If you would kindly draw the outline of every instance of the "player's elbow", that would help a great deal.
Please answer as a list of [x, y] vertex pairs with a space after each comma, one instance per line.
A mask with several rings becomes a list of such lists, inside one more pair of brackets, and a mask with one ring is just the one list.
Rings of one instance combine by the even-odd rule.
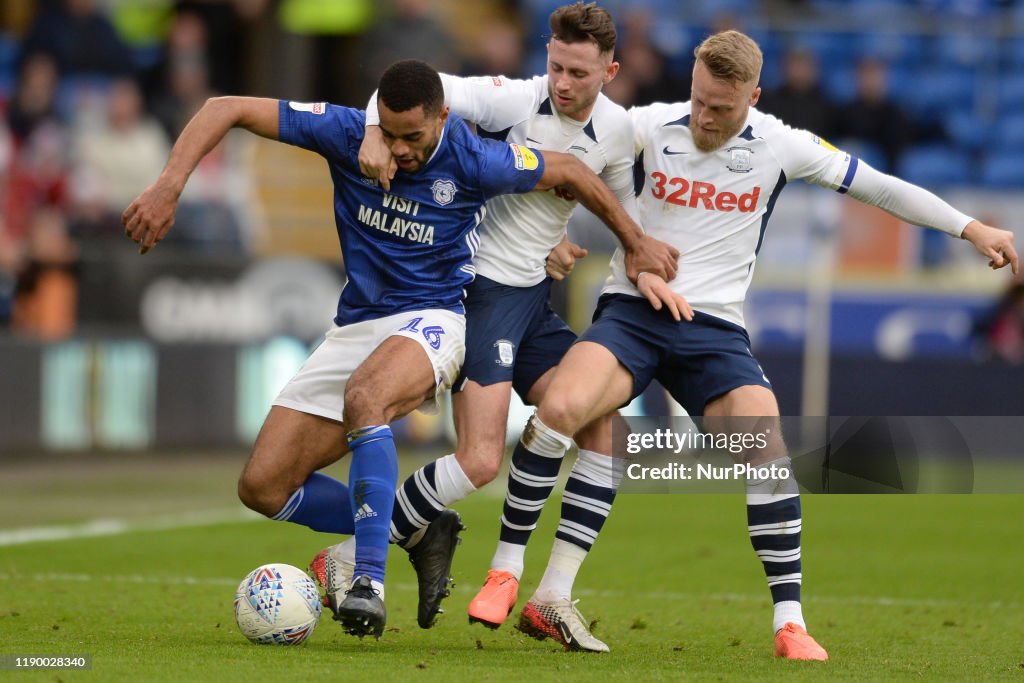
[[254, 131], [259, 122], [258, 113], [254, 105], [256, 99], [237, 96], [218, 96], [207, 98], [199, 113], [206, 115], [206, 121], [216, 122], [223, 121], [230, 127], [243, 127]]
[[570, 154], [551, 152], [544, 152], [545, 170], [537, 189], [545, 190], [563, 185], [572, 186], [590, 170], [578, 159]]
[[208, 111], [225, 110], [231, 108], [234, 100], [238, 99], [231, 96], [211, 96], [206, 99], [202, 108]]

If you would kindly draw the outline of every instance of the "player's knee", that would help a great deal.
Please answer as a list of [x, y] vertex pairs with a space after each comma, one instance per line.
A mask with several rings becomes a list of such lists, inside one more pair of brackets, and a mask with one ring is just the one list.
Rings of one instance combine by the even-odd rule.
[[567, 436], [573, 435], [585, 426], [587, 414], [585, 407], [573, 402], [572, 398], [548, 394], [537, 412], [539, 418], [548, 428]]
[[499, 449], [497, 453], [480, 451], [456, 452], [456, 459], [463, 471], [474, 487], [479, 488], [493, 481], [497, 476], [501, 467], [503, 453]]
[[270, 483], [247, 468], [238, 479], [238, 495], [241, 502], [250, 509], [271, 518], [277, 514], [284, 505], [288, 497], [287, 493], [274, 490]]
[[349, 382], [345, 389], [344, 400], [344, 423], [354, 427], [375, 424], [383, 424], [387, 422], [382, 414], [378, 399], [370, 388], [363, 384]]

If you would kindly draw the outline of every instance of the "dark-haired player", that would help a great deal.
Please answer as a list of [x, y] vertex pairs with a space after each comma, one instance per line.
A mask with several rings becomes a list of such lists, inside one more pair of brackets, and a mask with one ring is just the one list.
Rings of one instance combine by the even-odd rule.
[[[243, 97], [211, 98], [183, 130], [160, 177], [125, 209], [123, 221], [127, 234], [147, 252], [170, 230], [182, 188], [200, 160], [234, 127], [315, 151], [326, 158], [334, 186], [335, 220], [348, 275], [332, 329], [274, 401], [239, 480], [239, 496], [247, 506], [274, 519], [291, 521], [322, 531], [356, 535], [355, 579], [334, 613], [351, 634], [381, 636], [386, 618], [382, 595], [390, 522], [397, 476], [397, 457], [389, 423], [433, 399], [454, 381], [464, 355], [464, 289], [473, 279], [470, 261], [479, 243], [478, 229], [485, 201], [496, 195], [567, 185], [593, 210], [609, 221], [625, 243], [650, 243], [599, 179], [573, 156], [538, 152], [524, 146], [479, 140], [458, 117], [448, 115], [439, 74], [423, 62], [408, 59], [390, 67], [380, 79], [380, 124], [400, 168], [388, 191], [359, 172], [358, 151], [364, 135], [364, 112], [324, 103], [309, 104]], [[317, 472], [352, 450], [349, 486]]]
[[[454, 452], [426, 465], [409, 477], [399, 489], [392, 524], [392, 540], [410, 550], [422, 543], [419, 530], [430, 524], [428, 541], [451, 515], [443, 510], [492, 480], [499, 472], [504, 456], [510, 395], [514, 390], [525, 403], [538, 405], [560, 359], [577, 338], [549, 304], [551, 280], [545, 273], [546, 256], [565, 238], [567, 221], [578, 203], [569, 188], [556, 188], [549, 192], [499, 196], [489, 201], [481, 229], [482, 243], [473, 261], [477, 276], [467, 291], [466, 361], [452, 394], [458, 445]], [[465, 78], [442, 74], [446, 101], [453, 112], [476, 124], [482, 136], [574, 154], [595, 172], [629, 211], [634, 211], [632, 126], [627, 112], [600, 92], [616, 75], [620, 65], [615, 61], [616, 27], [608, 11], [592, 3], [578, 2], [557, 7], [551, 14], [546, 75], [520, 80], [497, 75]], [[528, 604], [519, 627], [535, 635], [552, 633], [571, 650], [608, 651], [607, 645], [593, 636], [571, 596], [574, 579], [599, 533], [615, 497], [616, 482], [610, 450], [610, 416], [602, 416], [573, 434], [580, 451], [568, 479], [549, 568]], [[536, 523], [528, 519], [544, 501], [561, 461], [527, 455], [512, 460], [512, 484], [501, 517], [501, 535], [483, 586], [468, 607], [469, 621], [499, 628], [517, 601], [526, 541]], [[348, 541], [321, 552], [311, 566], [329, 593], [339, 591], [352, 573], [352, 542]], [[371, 124], [361, 154], [365, 171], [387, 183], [390, 153]], [[366, 122], [375, 124], [372, 99]]]

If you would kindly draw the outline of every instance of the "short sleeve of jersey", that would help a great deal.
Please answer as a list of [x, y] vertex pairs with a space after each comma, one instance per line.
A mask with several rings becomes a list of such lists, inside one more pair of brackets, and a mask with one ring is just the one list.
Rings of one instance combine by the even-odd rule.
[[651, 105], [631, 107], [628, 112], [632, 127], [634, 145], [633, 156], [637, 156], [643, 151], [647, 144], [647, 137], [653, 121], [662, 116], [669, 105], [656, 103]]
[[[530, 80], [510, 79], [500, 76], [463, 77], [440, 73], [445, 96], [445, 104], [450, 107], [451, 111], [465, 120], [470, 121], [489, 131], [500, 131], [526, 120], [536, 111], [538, 104], [537, 92], [546, 92], [546, 86], [540, 76]], [[379, 125], [379, 113], [377, 109], [377, 92], [375, 91], [367, 104], [366, 125]]]
[[503, 194], [528, 192], [533, 190], [544, 174], [544, 160], [540, 152], [531, 148], [512, 143], [481, 139], [482, 152], [479, 171], [479, 182], [484, 195], [488, 198]]
[[279, 104], [279, 139], [283, 142], [316, 152], [331, 159], [342, 160], [352, 157], [353, 163], [357, 161], [351, 151], [353, 141], [357, 149], [362, 140], [365, 120], [364, 113], [360, 110], [324, 103], [302, 103], [281, 100]]
[[757, 132], [763, 136], [780, 162], [784, 172], [789, 180], [802, 179], [808, 182], [831, 189], [845, 191], [849, 186], [857, 167], [854, 159], [847, 153], [836, 148], [820, 137], [806, 130], [792, 128], [771, 116], [766, 118], [765, 130]]
[[490, 131], [500, 131], [526, 120], [538, 109], [537, 92], [546, 92], [546, 88], [539, 83], [540, 77], [530, 80], [509, 79], [502, 76], [459, 77], [441, 73], [446, 102], [454, 113]]

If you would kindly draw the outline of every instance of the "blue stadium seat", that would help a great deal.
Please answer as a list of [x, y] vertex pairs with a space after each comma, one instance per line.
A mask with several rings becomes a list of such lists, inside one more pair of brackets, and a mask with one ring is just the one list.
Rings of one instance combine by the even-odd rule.
[[990, 16], [999, 9], [999, 0], [917, 0], [920, 8], [953, 20], [983, 18]]
[[913, 16], [909, 13], [913, 10], [913, 6], [902, 0], [858, 0], [854, 2], [850, 2], [844, 10], [842, 17], [847, 20], [854, 20], [858, 25], [869, 26], [885, 25], [889, 22], [898, 21], [905, 21]]
[[1024, 149], [1014, 151], [995, 151], [986, 156], [980, 165], [980, 181], [985, 185], [991, 187], [1024, 189]]
[[846, 67], [855, 63], [857, 38], [855, 34], [843, 32], [825, 31], [810, 31], [794, 35], [787, 43], [787, 48], [807, 50], [816, 56], [822, 73], [834, 69]]
[[[856, 96], [857, 82], [857, 66], [852, 64], [829, 70], [822, 70], [821, 76], [824, 89], [829, 96], [837, 101], [842, 102], [851, 100]], [[900, 63], [891, 63], [886, 66], [887, 76], [887, 96], [892, 99], [899, 100], [898, 94], [904, 92], [908, 86], [908, 82], [916, 77], [917, 71]]]
[[976, 95], [977, 80], [973, 71], [948, 68], [922, 67], [908, 79], [901, 90], [894, 90], [893, 95], [906, 107], [924, 120], [941, 120], [947, 112], [963, 108], [973, 108]]
[[994, 63], [999, 59], [999, 44], [988, 35], [982, 35], [975, 31], [954, 31], [937, 35], [933, 45], [935, 66], [971, 68]]
[[1024, 107], [1024, 74], [1016, 73], [1018, 74], [1005, 74], [996, 80], [995, 85], [998, 107], [1003, 112]]
[[984, 149], [993, 140], [993, 131], [992, 122], [980, 119], [969, 109], [965, 108], [948, 112], [943, 119], [943, 126], [950, 139], [960, 148], [971, 151], [978, 151]]
[[917, 0], [810, 0], [809, 5], [820, 12], [833, 10], [844, 12], [855, 9], [856, 5], [869, 4], [875, 7], [886, 9], [894, 9], [913, 8]]
[[[745, 18], [754, 17], [763, 3], [759, 0], [717, 0], [712, 3], [690, 3], [688, 9], [692, 18], [699, 22], [710, 23], [723, 15], [735, 15]], [[673, 10], [678, 11], [676, 3], [671, 3]], [[634, 0], [627, 4], [634, 4]]]
[[839, 103], [851, 101], [856, 95], [856, 66], [849, 64], [821, 70], [821, 76], [822, 86], [829, 99]]
[[950, 185], [968, 184], [971, 180], [971, 169], [970, 158], [965, 152], [948, 145], [928, 145], [910, 148], [903, 153], [897, 165], [896, 175], [910, 182], [930, 189]]
[[[1016, 68], [1024, 68], [1024, 37], [1017, 37], [1003, 40], [1000, 44], [1001, 52], [1001, 63], [1004, 68], [1011, 71]], [[1022, 19], [1022, 29], [1024, 29], [1024, 4], [1022, 8], [1020, 15]]]
[[871, 31], [863, 34], [859, 40], [858, 51], [861, 58], [868, 57], [880, 59], [888, 63], [894, 67], [908, 65], [916, 65], [928, 59], [929, 40], [921, 35], [915, 35], [898, 32], [885, 32]]
[[1024, 151], [1024, 112], [1005, 113], [994, 123], [991, 141], [994, 149], [1010, 149], [1016, 151]]
[[1006, 11], [1009, 18], [1008, 27], [1012, 33], [1019, 34], [1024, 32], [1024, 3], [1013, 3], [1013, 5]]

